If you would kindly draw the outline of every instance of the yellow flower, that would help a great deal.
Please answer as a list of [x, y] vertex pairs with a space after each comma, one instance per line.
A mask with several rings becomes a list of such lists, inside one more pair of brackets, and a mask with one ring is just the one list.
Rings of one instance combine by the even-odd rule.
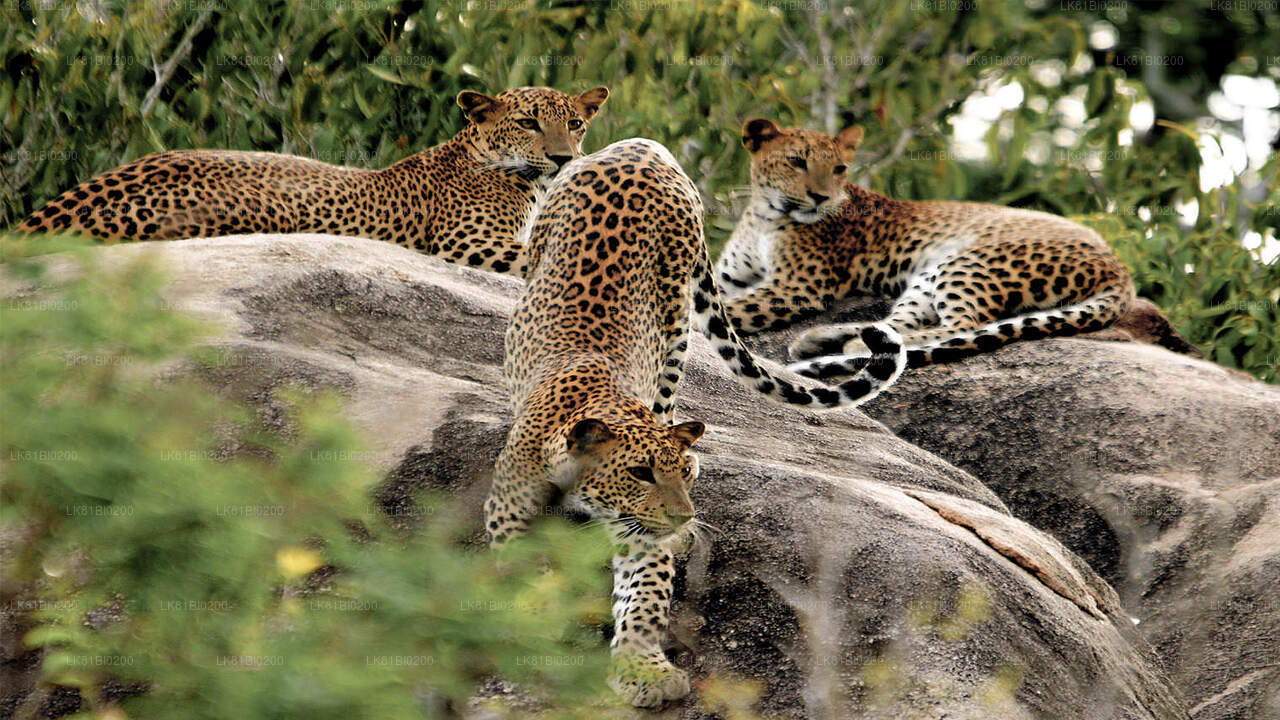
[[298, 546], [290, 546], [279, 550], [276, 555], [277, 565], [286, 576], [291, 578], [306, 575], [324, 564], [323, 560], [319, 554], [312, 550]]

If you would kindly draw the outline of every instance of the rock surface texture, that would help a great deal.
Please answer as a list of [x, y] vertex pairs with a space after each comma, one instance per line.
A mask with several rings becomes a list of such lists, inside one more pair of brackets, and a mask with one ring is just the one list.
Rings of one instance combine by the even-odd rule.
[[[904, 374], [898, 383], [861, 409], [903, 438], [973, 474], [1000, 497], [1015, 516], [1053, 535], [1082, 558], [1117, 590], [1122, 607], [1138, 622], [1137, 630], [1156, 650], [1157, 662], [1185, 695], [1194, 720], [1280, 719], [1280, 389], [1223, 367], [1168, 350], [1189, 348], [1160, 321], [1151, 304], [1142, 302], [1122, 324], [1126, 333], [1161, 345], [1064, 337], [1014, 345], [960, 363], [928, 367]], [[783, 359], [793, 330], [758, 337], [754, 344], [767, 356]], [[870, 303], [851, 303], [839, 317], [860, 320], [878, 317]], [[1094, 336], [1110, 340], [1125, 336], [1111, 329]]]
[[1188, 697], [1193, 719], [1280, 718], [1280, 390], [1208, 363], [1142, 344], [1063, 339], [1020, 345], [958, 366], [928, 368], [910, 377], [865, 409], [904, 438], [970, 471], [997, 493], [1017, 517], [1055, 536], [1084, 558], [1117, 589], [1124, 609], [1140, 621], [1139, 630], [1156, 648], [1160, 663]]
[[[701, 683], [711, 674], [753, 680], [762, 690], [758, 713], [778, 718], [1258, 718], [1275, 717], [1280, 459], [1280, 392], [1211, 365], [1138, 343], [1056, 340], [1020, 344], [958, 364], [914, 371], [868, 408], [889, 429], [857, 410], [813, 414], [776, 406], [738, 385], [699, 337], [692, 347], [676, 415], [709, 424], [693, 501], [719, 534], [689, 555], [676, 591], [673, 658]], [[478, 527], [488, 475], [511, 421], [501, 375], [503, 329], [521, 288], [516, 280], [450, 265], [382, 242], [322, 236], [246, 236], [102, 248], [108, 263], [153, 254], [172, 274], [167, 299], [223, 327], [213, 343], [230, 361], [206, 371], [211, 382], [257, 404], [265, 423], [277, 417], [271, 394], [286, 384], [338, 389], [387, 480], [376, 492], [393, 514], [407, 495], [427, 487], [447, 490], [469, 509]], [[695, 694], [658, 714], [676, 719], [710, 717]]]

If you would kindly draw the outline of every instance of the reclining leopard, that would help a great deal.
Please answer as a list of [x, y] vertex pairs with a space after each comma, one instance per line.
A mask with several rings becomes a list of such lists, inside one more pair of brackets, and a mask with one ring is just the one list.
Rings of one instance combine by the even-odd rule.
[[[1134, 295], [1129, 273], [1103, 239], [1092, 230], [1052, 214], [978, 203], [897, 201], [855, 185], [843, 177], [864, 134], [861, 127], [848, 128], [834, 137], [807, 129], [784, 129], [767, 119], [752, 119], [744, 125], [743, 142], [751, 154], [752, 198], [718, 263], [717, 275], [730, 298], [726, 309], [736, 328], [748, 332], [784, 327], [853, 293], [866, 292], [897, 297], [885, 323], [900, 332], [907, 347], [908, 368], [944, 362], [991, 350], [1010, 342], [1103, 329], [1124, 314]], [[857, 337], [865, 323], [814, 328], [800, 335], [789, 348], [794, 359], [842, 354], [794, 364], [790, 368], [810, 377], [829, 377], [850, 372], [868, 353]]]
[[472, 267], [521, 275], [524, 269], [522, 250], [514, 240], [536, 204], [536, 196], [563, 165], [580, 155], [584, 133], [610, 93], [602, 86], [573, 97], [549, 88], [513, 88], [493, 97], [465, 90], [456, 97], [470, 124], [450, 140], [377, 171], [337, 166], [293, 155], [244, 151], [178, 150], [147, 156], [88, 180], [45, 205], [19, 225], [19, 231], [79, 231], [101, 239], [161, 240], [261, 232], [316, 232], [377, 238]]
[[553, 502], [558, 487], [568, 510], [608, 523], [619, 546], [614, 563], [615, 675], [611, 685], [635, 706], [653, 706], [689, 693], [689, 678], [667, 660], [662, 649], [672, 591], [673, 550], [686, 541], [696, 520], [688, 490], [698, 473], [697, 459], [688, 452], [706, 429], [700, 421], [672, 425], [675, 392], [683, 374], [691, 309], [714, 347], [743, 383], [781, 402], [813, 407], [846, 407], [868, 399], [897, 377], [904, 360], [898, 336], [888, 328], [870, 325], [861, 336], [881, 357], [852, 379], [835, 388], [797, 386], [762, 369], [727, 323], [703, 239], [703, 207], [697, 190], [664, 146], [649, 140], [632, 138], [570, 163], [555, 180], [527, 232], [527, 286], [506, 333], [504, 370], [515, 419], [496, 465], [493, 485], [485, 504], [486, 527], [491, 544], [499, 544], [522, 532], [539, 509]]

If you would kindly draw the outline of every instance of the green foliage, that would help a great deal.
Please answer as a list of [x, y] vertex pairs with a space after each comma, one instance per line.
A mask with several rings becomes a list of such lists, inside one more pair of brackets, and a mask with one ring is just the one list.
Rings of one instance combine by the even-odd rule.
[[585, 716], [574, 708], [607, 700], [608, 652], [589, 623], [607, 620], [609, 540], [600, 534], [554, 522], [542, 523], [532, 536], [497, 553], [467, 550], [454, 514], [425, 506], [426, 530], [410, 538], [392, 531], [369, 499], [371, 475], [358, 465], [359, 444], [333, 398], [294, 396], [288, 432], [255, 431], [247, 412], [191, 381], [174, 380], [164, 369], [219, 359], [190, 349], [204, 329], [173, 313], [158, 300], [161, 276], [143, 263], [115, 269], [91, 265], [85, 252], [51, 272], [10, 244], [0, 271], [6, 292], [0, 324], [0, 443], [0, 521], [9, 539], [0, 599], [9, 607], [31, 610], [23, 642], [46, 649], [41, 682], [77, 687], [93, 711], [107, 707], [99, 688], [108, 679], [147, 690], [125, 701], [124, 709], [135, 717], [369, 718], [443, 716], [447, 703], [464, 704], [490, 676], [520, 682], [557, 707], [554, 717]]
[[[708, 241], [716, 251], [727, 237], [749, 180], [739, 134], [744, 119], [764, 115], [833, 132], [857, 122], [869, 129], [854, 171], [859, 182], [900, 198], [986, 200], [1092, 219], [1137, 275], [1140, 292], [1167, 310], [1180, 331], [1218, 361], [1276, 381], [1275, 271], [1236, 249], [1246, 229], [1265, 230], [1278, 224], [1274, 163], [1247, 182], [1268, 184], [1272, 197], [1250, 209], [1242, 180], [1207, 195], [1196, 185], [1200, 157], [1194, 140], [1171, 126], [1157, 125], [1148, 136], [1124, 140], [1133, 103], [1151, 100], [1163, 117], [1186, 123], [1187, 106], [1203, 115], [1203, 96], [1224, 70], [1261, 74], [1280, 23], [1274, 8], [1251, 12], [1183, 4], [1140, 9], [1125, 2], [1101, 3], [1091, 12], [1055, 12], [1052, 3], [954, 2], [771, 2], [492, 0], [468, 3], [373, 0], [308, 0], [77, 4], [6, 0], [0, 46], [10, 73], [0, 80], [0, 140], [6, 177], [0, 185], [0, 226], [11, 225], [75, 182], [150, 152], [174, 148], [212, 147], [290, 152], [338, 163], [379, 168], [450, 137], [464, 122], [452, 99], [461, 88], [493, 91], [524, 83], [579, 91], [603, 82], [614, 92], [588, 138], [588, 151], [621, 137], [648, 136], [670, 146], [708, 199]], [[1001, 113], [987, 137], [993, 162], [969, 161], [955, 155], [950, 126], [971, 94], [1015, 82], [1023, 88], [1026, 101]], [[1181, 61], [1159, 74], [1134, 54], [1154, 37]], [[1091, 51], [1086, 40], [1095, 24], [1104, 20], [1120, 31], [1116, 53]], [[1202, 211], [1194, 227], [1184, 228], [1171, 210], [1175, 203], [1196, 203]], [[1081, 104], [1088, 117], [1079, 128], [1067, 122], [1058, 101]], [[1198, 35], [1231, 37], [1236, 58], [1218, 42], [1197, 43]], [[1148, 76], [1162, 78], [1158, 89], [1145, 86]]]
[[[1147, 220], [1136, 214], [1095, 214], [1079, 218], [1111, 240], [1122, 260], [1132, 269], [1139, 293], [1159, 305], [1190, 342], [1206, 350], [1209, 359], [1226, 366], [1244, 369], [1271, 383], [1280, 381], [1280, 261], [1264, 266], [1237, 240], [1241, 229], [1237, 211], [1242, 200], [1237, 188], [1227, 187], [1197, 197], [1198, 219], [1192, 228], [1182, 231], [1169, 221]], [[1151, 211], [1170, 210], [1160, 205], [1139, 205]]]

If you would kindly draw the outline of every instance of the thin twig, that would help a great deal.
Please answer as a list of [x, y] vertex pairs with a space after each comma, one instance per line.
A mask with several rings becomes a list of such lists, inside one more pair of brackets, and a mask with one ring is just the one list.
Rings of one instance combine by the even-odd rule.
[[208, 6], [189, 28], [172, 56], [161, 66], [155, 69], [156, 79], [154, 84], [145, 97], [141, 110], [141, 114], [144, 118], [148, 116], [161, 91], [170, 79], [178, 66], [190, 54], [194, 37], [202, 28], [212, 14], [213, 8]]

